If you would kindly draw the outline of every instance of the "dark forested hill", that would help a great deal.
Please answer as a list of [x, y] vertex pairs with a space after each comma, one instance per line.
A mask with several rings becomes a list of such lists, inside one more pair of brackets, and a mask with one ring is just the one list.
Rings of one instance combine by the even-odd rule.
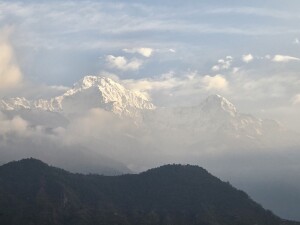
[[141, 225], [145, 224], [186, 225], [263, 225], [298, 224], [282, 220], [253, 201], [245, 193], [234, 188], [230, 184], [223, 182], [198, 166], [166, 165], [137, 175], [107, 176], [73, 174], [57, 168], [51, 167], [36, 159], [26, 159], [16, 162], [9, 163], [0, 167], [0, 224], [11, 225], [46, 225], [51, 224], [82, 225]]

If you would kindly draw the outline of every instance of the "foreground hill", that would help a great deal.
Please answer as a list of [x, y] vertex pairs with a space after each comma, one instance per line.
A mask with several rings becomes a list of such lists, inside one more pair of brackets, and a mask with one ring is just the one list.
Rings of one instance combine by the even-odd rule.
[[41, 161], [33, 159], [26, 159], [6, 164], [0, 167], [0, 218], [1, 224], [9, 225], [13, 224], [20, 225], [35, 224], [39, 225], [56, 224], [68, 224], [72, 225], [81, 224], [101, 224], [106, 225], [118, 224], [122, 225], [131, 224], [140, 225], [144, 224], [221, 225], [261, 225], [300, 224], [282, 220], [253, 201], [245, 193], [234, 188], [230, 185], [209, 174], [206, 170], [196, 166], [167, 165], [136, 175], [108, 176], [73, 174], [57, 168], [51, 167]]

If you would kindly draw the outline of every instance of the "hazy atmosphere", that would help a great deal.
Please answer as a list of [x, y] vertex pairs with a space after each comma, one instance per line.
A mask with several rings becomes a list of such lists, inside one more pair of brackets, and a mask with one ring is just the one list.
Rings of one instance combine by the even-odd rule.
[[134, 173], [169, 163], [178, 163], [199, 165], [220, 178], [247, 192], [253, 199], [283, 218], [299, 220], [300, 204], [300, 122], [299, 118], [300, 106], [300, 2], [296, 0], [237, 1], [84, 1], [0, 1], [0, 163], [32, 157], [74, 172], [111, 174]]

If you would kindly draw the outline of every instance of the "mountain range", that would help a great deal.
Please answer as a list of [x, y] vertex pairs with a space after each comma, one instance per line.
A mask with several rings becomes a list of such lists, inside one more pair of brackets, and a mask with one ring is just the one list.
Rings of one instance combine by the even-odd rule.
[[[240, 113], [230, 101], [218, 94], [209, 96], [196, 106], [184, 107], [174, 107], [170, 108], [162, 107], [157, 107], [143, 94], [126, 88], [120, 83], [106, 77], [86, 76], [61, 95], [50, 99], [45, 99], [29, 100], [23, 97], [9, 98], [0, 100], [0, 110], [11, 117], [18, 115], [27, 120], [33, 125], [42, 125], [54, 128], [59, 126], [63, 127], [67, 125], [70, 118], [75, 118], [88, 112], [89, 110], [97, 108], [110, 112], [120, 118], [131, 118], [137, 126], [154, 135], [158, 133], [162, 138], [162, 142], [169, 142], [168, 136], [178, 136], [185, 132], [187, 139], [183, 141], [191, 147], [200, 143], [206, 147], [231, 147], [235, 145], [242, 146], [247, 146], [253, 148], [267, 148], [272, 145], [278, 147], [288, 145], [293, 146], [299, 144], [297, 135], [287, 129], [282, 125], [276, 121], [271, 119], [260, 119], [251, 115]], [[163, 133], [168, 135], [161, 135]]]
[[[121, 165], [114, 169], [114, 173], [127, 165], [136, 163], [138, 156], [142, 150], [147, 156], [147, 160], [151, 160], [153, 153], [173, 149], [178, 154], [195, 153], [208, 150], [219, 150], [223, 151], [236, 149], [237, 151], [253, 149], [266, 149], [299, 146], [298, 135], [287, 129], [275, 120], [269, 119], [261, 119], [251, 115], [240, 113], [234, 104], [221, 95], [211, 95], [195, 106], [159, 107], [155, 106], [147, 96], [139, 92], [127, 88], [119, 82], [107, 77], [95, 76], [86, 76], [61, 95], [48, 99], [38, 99], [32, 100], [22, 97], [8, 98], [0, 100], [0, 111], [10, 120], [25, 120], [30, 129], [41, 131], [48, 137], [43, 142], [52, 147], [51, 151], [60, 152], [63, 156], [66, 148], [73, 149], [74, 154], [70, 157], [62, 157], [68, 160], [76, 155], [86, 155], [89, 151], [91, 156], [90, 160], [105, 158], [110, 158], [115, 161], [120, 161], [120, 152], [128, 152], [123, 157]], [[26, 149], [40, 151], [39, 141], [33, 141], [25, 136], [21, 145]], [[40, 157], [50, 163], [54, 163], [57, 159], [49, 160], [48, 150], [42, 154], [22, 154], [22, 158], [33, 156]], [[20, 144], [16, 143], [17, 137], [13, 136], [10, 146], [2, 147], [4, 155], [13, 148], [17, 149]], [[61, 141], [56, 141], [52, 144], [52, 135], [57, 136], [64, 142], [61, 146], [56, 145]], [[55, 164], [76, 172], [81, 172], [69, 167], [64, 167], [63, 163]], [[88, 172], [103, 172], [101, 171], [84, 169]], [[15, 158], [3, 157], [3, 159], [7, 158], [6, 162]], [[102, 164], [107, 164], [100, 160]]]
[[250, 198], [246, 193], [237, 189], [213, 176], [201, 167], [188, 165], [166, 165], [138, 174], [115, 176], [106, 176], [73, 174], [58, 168], [53, 167], [33, 158], [9, 163], [0, 167], [0, 218], [1, 224], [10, 225], [49, 225], [78, 225], [99, 224], [140, 225], [144, 224], [155, 225], [165, 225], [169, 224], [180, 225], [255, 225], [296, 225], [300, 223], [282, 220], [271, 212], [264, 209]]
[[[27, 99], [23, 97], [7, 98], [0, 100], [0, 164], [19, 159], [31, 157], [38, 158], [48, 163], [75, 173], [94, 173], [110, 175], [143, 171], [158, 165], [169, 163], [186, 163], [203, 165], [224, 179], [228, 179], [249, 192], [254, 198], [275, 211], [285, 218], [291, 218], [298, 219], [298, 197], [299, 183], [292, 186], [287, 184], [296, 182], [286, 174], [297, 174], [298, 162], [294, 159], [298, 158], [299, 135], [287, 129], [277, 121], [270, 119], [261, 119], [249, 114], [241, 113], [235, 105], [224, 97], [218, 94], [207, 96], [197, 104], [189, 106], [163, 107], [157, 106], [145, 95], [129, 89], [119, 81], [106, 77], [86, 76], [64, 93], [49, 99]], [[272, 187], [277, 191], [273, 193], [265, 194]], [[254, 184], [258, 172], [259, 174], [258, 184]], [[286, 182], [276, 182], [281, 181], [283, 176]], [[242, 173], [246, 178], [241, 178]], [[268, 181], [263, 177], [269, 177]]]
[[125, 88], [125, 87], [109, 78], [105, 77], [90, 76], [86, 76], [78, 82], [74, 84], [72, 88], [65, 92], [63, 95], [48, 99], [29, 100], [23, 97], [19, 97], [6, 99], [0, 102], [0, 108], [5, 111], [26, 110], [35, 110], [57, 112], [67, 115], [71, 114], [76, 114], [87, 111], [92, 108], [101, 108], [121, 116], [128, 116], [132, 117], [137, 116], [137, 112], [144, 109], [151, 110], [155, 108], [153, 104], [143, 95]]
[[[43, 130], [48, 134], [54, 134], [63, 129], [67, 129], [63, 132], [74, 132], [74, 123], [78, 133], [71, 136], [77, 135], [84, 136], [84, 133], [78, 134], [86, 126], [76, 121], [88, 122], [87, 129], [100, 120], [107, 121], [97, 125], [97, 129], [90, 135], [94, 137], [84, 148], [96, 148], [100, 146], [106, 149], [128, 149], [132, 148], [145, 149], [152, 152], [156, 149], [175, 149], [191, 152], [210, 149], [215, 150], [240, 149], [262, 149], [299, 146], [298, 135], [288, 130], [275, 120], [257, 118], [251, 115], [240, 113], [234, 105], [224, 97], [217, 94], [209, 96], [197, 105], [186, 107], [156, 107], [147, 96], [139, 92], [128, 89], [122, 84], [110, 78], [98, 76], [86, 76], [61, 95], [48, 99], [38, 99], [32, 100], [22, 97], [8, 98], [0, 100], [0, 111], [9, 119], [22, 118], [32, 127]], [[112, 151], [101, 155], [111, 157], [118, 161], [117, 154]], [[105, 113], [93, 118], [87, 118], [95, 114], [95, 110], [100, 110]], [[29, 149], [40, 149], [35, 143], [31, 143]], [[76, 141], [74, 148], [87, 144]], [[125, 160], [125, 165], [134, 163]], [[102, 158], [96, 156], [92, 158]], [[22, 155], [26, 157], [31, 155]], [[73, 169], [68, 167], [64, 169]], [[94, 143], [95, 147], [91, 147]]]

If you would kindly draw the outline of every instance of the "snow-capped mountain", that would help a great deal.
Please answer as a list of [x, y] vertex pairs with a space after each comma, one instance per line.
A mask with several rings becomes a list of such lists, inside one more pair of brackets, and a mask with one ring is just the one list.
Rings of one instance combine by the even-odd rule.
[[170, 142], [170, 138], [179, 137], [185, 137], [178, 139], [183, 143], [187, 143], [191, 144], [200, 142], [208, 146], [228, 143], [233, 144], [239, 142], [248, 144], [263, 145], [279, 138], [281, 140], [286, 135], [287, 131], [277, 122], [273, 120], [265, 120], [256, 118], [250, 115], [239, 113], [235, 106], [227, 99], [219, 95], [213, 95], [209, 96], [199, 104], [195, 106], [187, 107], [163, 108], [163, 107], [156, 108], [152, 102], [144, 95], [125, 88], [123, 85], [109, 78], [93, 76], [85, 76], [70, 89], [60, 96], [55, 97], [51, 99], [41, 99], [32, 101], [21, 97], [2, 100], [0, 102], [0, 109], [13, 116], [20, 114], [24, 118], [34, 124], [45, 125], [46, 118], [52, 121], [50, 127], [55, 127], [52, 125], [58, 125], [56, 121], [63, 121], [66, 125], [66, 119], [77, 115], [81, 115], [93, 108], [100, 108], [119, 116], [121, 118], [129, 117], [137, 122], [139, 129], [144, 129], [143, 131], [150, 133], [163, 141]]
[[[205, 151], [212, 152], [220, 150], [225, 153], [227, 149], [240, 151], [242, 149], [262, 149], [299, 146], [298, 136], [287, 130], [277, 122], [273, 120], [260, 119], [250, 115], [240, 113], [233, 103], [219, 95], [211, 95], [195, 106], [166, 108], [162, 107], [155, 107], [153, 103], [143, 95], [128, 89], [119, 83], [109, 78], [92, 76], [86, 76], [62, 95], [50, 99], [30, 100], [20, 97], [0, 100], [0, 116], [3, 116], [5, 126], [10, 124], [11, 128], [3, 129], [7, 134], [6, 139], [11, 137], [10, 141], [0, 142], [0, 148], [7, 143], [15, 143], [15, 150], [19, 149], [21, 143], [22, 154], [29, 155], [34, 151], [38, 154], [39, 148], [44, 149], [46, 144], [52, 149], [53, 142], [62, 144], [59, 149], [65, 150], [65, 146], [73, 146], [69, 149], [79, 146], [83, 146], [90, 150], [93, 159], [99, 153], [110, 158], [119, 160], [121, 155], [122, 163], [134, 169], [136, 160], [142, 163], [160, 158], [162, 160], [176, 160], [177, 155], [180, 159], [187, 157], [192, 157]], [[3, 146], [5, 154], [12, 152], [9, 146]], [[14, 134], [13, 130], [20, 130], [26, 133], [21, 137], [18, 133]], [[90, 110], [98, 107], [103, 110]], [[71, 150], [64, 155], [73, 154]]]
[[170, 142], [171, 139], [176, 142], [176, 139], [183, 143], [191, 145], [202, 143], [199, 146], [231, 146], [241, 144], [249, 146], [265, 146], [274, 143], [278, 140], [280, 142], [287, 137], [292, 137], [287, 135], [288, 131], [281, 125], [277, 121], [268, 119], [260, 119], [250, 115], [239, 113], [235, 106], [225, 98], [219, 95], [211, 95], [198, 105], [190, 107], [160, 108], [146, 114], [145, 119], [147, 126], [152, 128], [154, 130], [160, 130], [160, 137], [161, 133], [165, 134], [166, 142]]
[[4, 99], [0, 100], [0, 109], [2, 110], [9, 111], [18, 110], [27, 109], [31, 109], [31, 105], [32, 105], [30, 101], [23, 97], [15, 97], [17, 98], [12, 98]]
[[0, 109], [5, 111], [26, 110], [30, 110], [28, 109], [63, 113], [64, 115], [75, 114], [85, 112], [92, 108], [101, 108], [105, 110], [110, 111], [120, 116], [125, 116], [134, 117], [138, 115], [141, 110], [153, 110], [155, 107], [143, 94], [126, 89], [125, 87], [109, 78], [105, 77], [90, 76], [86, 76], [78, 82], [74, 84], [74, 86], [62, 95], [51, 99], [41, 99], [32, 101], [21, 97], [0, 100]]

